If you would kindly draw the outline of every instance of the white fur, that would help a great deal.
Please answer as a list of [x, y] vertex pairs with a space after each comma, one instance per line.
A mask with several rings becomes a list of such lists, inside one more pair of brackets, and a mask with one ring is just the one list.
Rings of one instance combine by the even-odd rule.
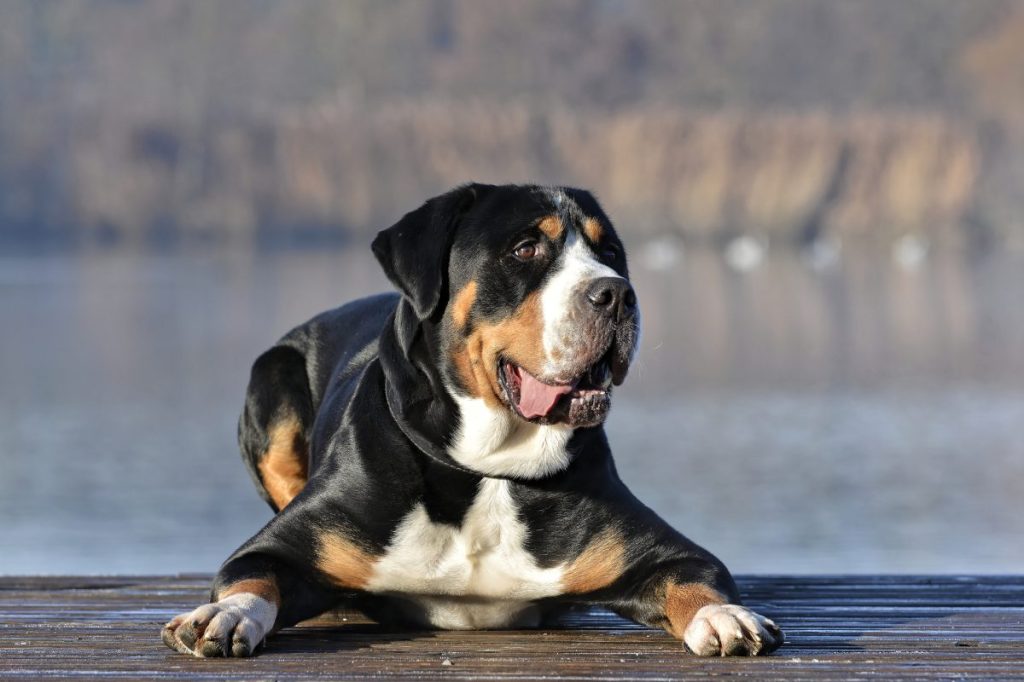
[[532, 424], [517, 417], [506, 406], [492, 407], [480, 398], [470, 398], [451, 391], [460, 412], [460, 426], [448, 450], [449, 455], [459, 463], [485, 475], [525, 478], [538, 478], [558, 472], [568, 466], [570, 457], [565, 447], [573, 432], [572, 427], [563, 424], [547, 425]]
[[[172, 646], [180, 652], [191, 654], [197, 657], [204, 657], [202, 644], [203, 640], [224, 640], [230, 652], [233, 639], [240, 638], [246, 641], [251, 651], [263, 641], [274, 625], [278, 610], [276, 605], [252, 593], [241, 592], [231, 595], [216, 602], [202, 605], [187, 614], [183, 614], [175, 619], [179, 624], [173, 635], [174, 642]], [[201, 640], [195, 643], [194, 648], [189, 648], [179, 636], [181, 622], [194, 621], [202, 624], [204, 628]]]
[[414, 599], [415, 603], [426, 612], [430, 625], [437, 628], [451, 630], [470, 630], [500, 628], [528, 628], [537, 627], [541, 620], [541, 613], [539, 608], [531, 602], [475, 598], [461, 599], [420, 596]]
[[600, 262], [574, 229], [567, 230], [565, 245], [555, 272], [544, 285], [540, 298], [543, 323], [543, 343], [547, 364], [544, 371], [547, 376], [558, 376], [562, 368], [552, 360], [556, 350], [567, 360], [571, 359], [567, 353], [573, 349], [585, 347], [587, 341], [579, 337], [579, 325], [573, 323], [572, 315], [576, 305], [576, 298], [589, 281], [600, 278], [622, 278], [614, 269]]
[[562, 567], [540, 568], [525, 549], [526, 529], [519, 519], [505, 480], [485, 478], [460, 527], [432, 522], [423, 506], [418, 504], [398, 526], [384, 555], [376, 564], [366, 589], [372, 592], [400, 594], [424, 608], [433, 626], [453, 629], [464, 629], [536, 624], [538, 614], [531, 601], [560, 594]]
[[260, 627], [260, 638], [251, 643], [255, 646], [272, 629], [276, 619], [278, 610], [275, 604], [257, 595], [245, 592], [241, 592], [229, 596], [216, 602], [217, 607], [237, 612], [241, 617], [250, 619]]
[[698, 610], [684, 632], [683, 639], [687, 647], [694, 653], [700, 656], [720, 656], [740, 645], [740, 652], [754, 655], [766, 648], [770, 650], [781, 644], [782, 636], [772, 621], [742, 606], [731, 604], [714, 604], [705, 606]]

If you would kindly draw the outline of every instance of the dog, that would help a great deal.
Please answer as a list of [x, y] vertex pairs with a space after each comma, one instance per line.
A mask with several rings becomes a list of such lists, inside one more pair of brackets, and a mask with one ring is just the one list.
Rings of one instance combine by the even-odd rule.
[[209, 603], [172, 619], [161, 632], [170, 648], [199, 657], [247, 657], [258, 651], [270, 633], [345, 604], [382, 623], [424, 628], [461, 629], [536, 627], [574, 604], [599, 605], [647, 626], [663, 628], [698, 656], [768, 654], [783, 643], [783, 633], [772, 621], [742, 606], [732, 576], [720, 561], [673, 529], [633, 496], [618, 477], [603, 427], [613, 389], [624, 381], [638, 345], [640, 314], [622, 243], [598, 202], [586, 191], [561, 187], [467, 184], [428, 201], [376, 236], [371, 250], [399, 293], [380, 294], [321, 314], [293, 330], [255, 361], [238, 429], [243, 461], [275, 517], [226, 561], [215, 578]]

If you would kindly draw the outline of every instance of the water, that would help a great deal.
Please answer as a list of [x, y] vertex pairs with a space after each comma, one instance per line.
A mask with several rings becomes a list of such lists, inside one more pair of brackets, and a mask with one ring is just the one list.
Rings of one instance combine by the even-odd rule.
[[[839, 261], [816, 268], [796, 253], [774, 254], [748, 272], [735, 271], [711, 251], [671, 252], [667, 243], [635, 247], [634, 276], [645, 318], [640, 361], [615, 398], [608, 429], [621, 474], [639, 496], [693, 539], [709, 547], [737, 572], [1020, 572], [1024, 566], [1024, 311], [1024, 256], [933, 254], [925, 262], [897, 264], [886, 254], [844, 253]], [[368, 253], [0, 258], [0, 573], [86, 573], [211, 571], [270, 517], [240, 464], [233, 433], [252, 359], [282, 333], [320, 310], [388, 286]]]

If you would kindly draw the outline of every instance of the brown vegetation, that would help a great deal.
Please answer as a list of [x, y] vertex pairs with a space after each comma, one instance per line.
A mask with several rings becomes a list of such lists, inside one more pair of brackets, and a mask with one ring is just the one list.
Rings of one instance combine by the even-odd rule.
[[720, 240], [742, 230], [785, 240], [809, 239], [829, 230], [849, 239], [911, 231], [954, 237], [983, 228], [1014, 229], [1024, 132], [1020, 83], [1001, 87], [1024, 57], [1019, 35], [1024, 3], [1007, 0], [862, 3], [692, 1], [611, 4], [574, 0], [491, 3], [454, 0], [396, 3], [321, 1], [295, 3], [75, 0], [47, 3], [12, 0], [0, 12], [0, 237], [92, 243], [254, 242], [368, 236], [424, 198], [463, 181], [544, 181], [594, 188], [618, 223], [633, 231], [676, 232], [691, 238]]

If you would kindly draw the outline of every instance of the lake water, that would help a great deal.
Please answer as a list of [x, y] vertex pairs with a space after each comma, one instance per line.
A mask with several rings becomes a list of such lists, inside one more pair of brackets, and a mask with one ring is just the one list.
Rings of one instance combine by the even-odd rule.
[[[897, 264], [887, 253], [843, 253], [838, 260], [809, 260], [796, 253], [773, 254], [748, 271], [733, 269], [715, 251], [681, 251], [670, 242], [634, 245], [633, 274], [645, 318], [640, 361], [614, 399], [608, 429], [622, 476], [647, 503], [738, 572], [1021, 572], [1024, 560], [1024, 255], [937, 253]], [[286, 330], [324, 308], [388, 287], [368, 251], [228, 255], [0, 257], [0, 573], [86, 573], [211, 571], [270, 516], [244, 471], [235, 445], [235, 425], [252, 359]]]

